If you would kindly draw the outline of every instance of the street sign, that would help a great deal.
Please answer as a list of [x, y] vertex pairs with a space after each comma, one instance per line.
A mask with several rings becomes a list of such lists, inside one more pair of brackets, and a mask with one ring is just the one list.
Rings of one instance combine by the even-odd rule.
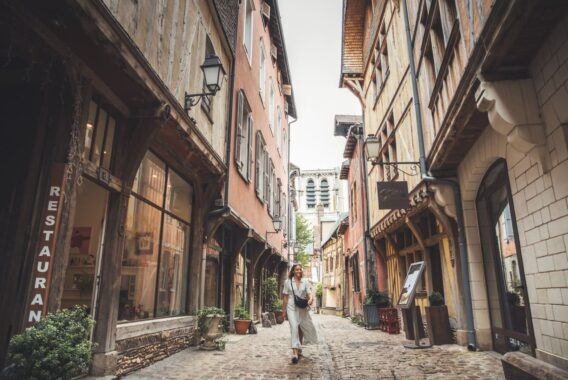
[[390, 182], [377, 182], [378, 200], [379, 209], [405, 209], [409, 207], [408, 190], [408, 185], [406, 181], [392, 181]]

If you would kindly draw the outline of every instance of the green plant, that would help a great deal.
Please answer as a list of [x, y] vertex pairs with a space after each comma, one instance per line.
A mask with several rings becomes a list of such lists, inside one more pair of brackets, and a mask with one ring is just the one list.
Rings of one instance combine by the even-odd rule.
[[445, 301], [443, 296], [440, 292], [434, 291], [428, 297], [430, 305], [431, 306], [440, 306], [444, 305]]
[[234, 319], [245, 320], [251, 320], [250, 314], [243, 305], [238, 305], [240, 306], [235, 307], [234, 314]]
[[215, 341], [215, 343], [218, 351], [224, 351], [226, 346], [227, 340], [222, 338], [219, 339]]
[[273, 311], [282, 311], [283, 301], [280, 299], [278, 299], [273, 302], [272, 307]]
[[65, 309], [52, 313], [48, 313], [45, 318], [23, 332], [11, 338], [8, 350], [8, 361], [11, 365], [10, 371], [14, 378], [31, 379], [69, 379], [80, 374], [86, 370], [90, 364], [93, 345], [89, 339], [89, 333], [94, 324], [94, 320], [89, 316], [83, 307], [76, 306], [71, 309]]
[[520, 297], [518, 294], [518, 293], [511, 291], [507, 291], [506, 295], [507, 301], [510, 305], [516, 306], [520, 304]]
[[365, 296], [364, 304], [368, 305], [373, 304], [378, 306], [379, 307], [386, 307], [390, 305], [390, 299], [387, 292], [383, 292], [377, 291], [370, 289], [367, 293], [366, 298]]
[[94, 276], [90, 275], [80, 275], [77, 279], [76, 283], [77, 287], [81, 293], [86, 293], [91, 291], [93, 287], [94, 280]]
[[278, 289], [278, 285], [277, 281], [275, 277], [269, 277], [263, 282], [264, 290], [264, 294], [267, 307], [268, 311], [275, 311], [275, 303], [279, 298]]
[[316, 286], [316, 293], [315, 291], [316, 297], [321, 298], [323, 294], [323, 287], [322, 283], [318, 283]]
[[196, 311], [196, 315], [198, 320], [198, 329], [201, 336], [205, 335], [207, 333], [208, 327], [205, 322], [206, 322], [206, 316], [211, 315], [220, 315], [222, 316], [220, 324], [222, 327], [223, 332], [227, 331], [228, 322], [227, 320], [225, 311], [223, 309], [216, 307], [206, 307]]

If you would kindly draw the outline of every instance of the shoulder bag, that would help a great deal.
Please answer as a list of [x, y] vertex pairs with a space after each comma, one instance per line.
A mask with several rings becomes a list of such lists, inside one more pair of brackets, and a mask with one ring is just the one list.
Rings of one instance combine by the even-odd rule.
[[291, 287], [293, 295], [294, 295], [294, 302], [296, 306], [303, 309], [307, 307], [308, 305], [308, 300], [301, 298], [295, 295], [294, 288], [293, 279], [291, 279], [290, 282]]

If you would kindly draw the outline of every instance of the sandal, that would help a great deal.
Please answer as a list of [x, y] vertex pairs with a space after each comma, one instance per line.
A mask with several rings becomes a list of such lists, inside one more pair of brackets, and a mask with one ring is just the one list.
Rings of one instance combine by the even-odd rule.
[[292, 362], [293, 364], [297, 364], [299, 360], [298, 356], [294, 355], [292, 358]]

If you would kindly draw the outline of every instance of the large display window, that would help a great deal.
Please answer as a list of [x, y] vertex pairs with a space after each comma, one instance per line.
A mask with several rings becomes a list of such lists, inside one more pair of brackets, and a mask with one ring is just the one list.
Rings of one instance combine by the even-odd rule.
[[127, 212], [125, 246], [123, 253], [121, 277], [121, 287], [119, 295], [119, 321], [135, 320], [178, 315], [185, 313], [186, 302], [189, 241], [192, 208], [193, 190], [192, 186], [152, 153], [148, 152], [142, 162], [135, 178]]

